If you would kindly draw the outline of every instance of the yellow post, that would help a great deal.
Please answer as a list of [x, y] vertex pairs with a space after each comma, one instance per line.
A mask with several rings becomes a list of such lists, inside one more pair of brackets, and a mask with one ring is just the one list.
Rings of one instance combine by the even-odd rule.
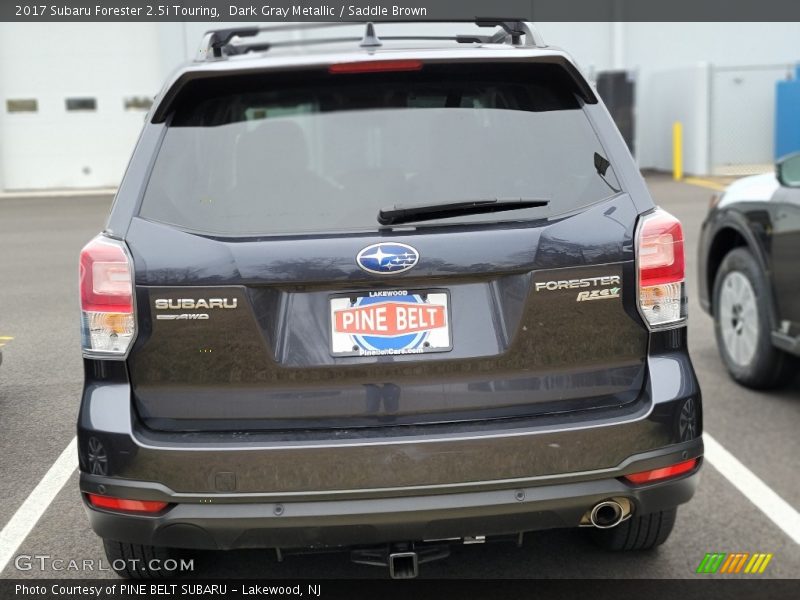
[[678, 121], [673, 123], [673, 179], [677, 181], [681, 180], [683, 177], [683, 136], [682, 123]]

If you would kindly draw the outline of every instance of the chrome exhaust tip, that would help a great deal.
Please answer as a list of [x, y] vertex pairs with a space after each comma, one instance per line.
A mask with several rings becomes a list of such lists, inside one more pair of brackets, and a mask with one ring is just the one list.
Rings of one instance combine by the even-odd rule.
[[626, 510], [618, 501], [611, 499], [599, 503], [594, 506], [589, 514], [589, 520], [592, 525], [599, 529], [606, 529], [615, 527], [630, 515], [630, 509]]

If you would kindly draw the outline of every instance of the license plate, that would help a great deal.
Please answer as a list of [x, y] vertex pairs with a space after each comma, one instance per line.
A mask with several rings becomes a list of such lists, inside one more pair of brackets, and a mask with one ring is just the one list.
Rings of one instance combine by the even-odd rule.
[[452, 350], [448, 292], [439, 291], [379, 290], [371, 292], [330, 298], [331, 338], [331, 351], [334, 356], [373, 356], [419, 354]]

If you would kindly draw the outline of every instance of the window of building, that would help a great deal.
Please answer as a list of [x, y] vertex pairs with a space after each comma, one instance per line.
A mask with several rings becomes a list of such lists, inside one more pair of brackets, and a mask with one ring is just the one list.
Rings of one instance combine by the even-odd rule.
[[124, 99], [124, 109], [127, 111], [145, 111], [149, 110], [153, 103], [152, 98], [145, 96], [132, 96]]
[[95, 111], [97, 107], [97, 102], [95, 98], [85, 97], [81, 98], [66, 98], [66, 107], [67, 111]]
[[38, 101], [35, 99], [8, 99], [6, 102], [6, 109], [8, 113], [31, 112], [38, 112]]

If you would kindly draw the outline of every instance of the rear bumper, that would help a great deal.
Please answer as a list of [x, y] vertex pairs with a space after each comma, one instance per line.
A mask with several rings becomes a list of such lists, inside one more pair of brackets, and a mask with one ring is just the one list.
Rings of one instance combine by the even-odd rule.
[[[132, 406], [130, 384], [96, 380], [86, 385], [79, 418], [78, 445], [81, 470], [118, 480], [154, 482], [176, 494], [216, 495], [229, 493], [262, 495], [264, 501], [305, 501], [327, 499], [384, 497], [387, 491], [396, 496], [479, 491], [481, 482], [527, 486], [543, 479], [583, 473], [611, 473], [626, 466], [634, 456], [670, 447], [701, 435], [702, 425], [700, 389], [684, 346], [686, 333], [676, 330], [661, 333], [659, 354], [648, 356], [648, 376], [639, 399], [627, 406], [519, 419], [500, 419], [486, 422], [320, 431], [258, 432], [155, 432], [142, 427]], [[107, 456], [101, 469], [90, 463], [90, 455], [99, 449]], [[692, 428], [686, 429], [687, 409]], [[658, 339], [653, 335], [651, 350]]]
[[[91, 525], [100, 536], [127, 542], [198, 548], [281, 547], [360, 544], [499, 534], [578, 525], [583, 514], [598, 502], [613, 497], [629, 498], [640, 515], [689, 501], [696, 484], [694, 475], [638, 488], [619, 480], [623, 475], [663, 467], [702, 456], [702, 419], [700, 390], [686, 350], [684, 329], [652, 334], [647, 364], [648, 375], [639, 400], [627, 406], [570, 414], [485, 422], [348, 430], [253, 433], [157, 433], [143, 428], [132, 407], [130, 385], [119, 375], [111, 377], [113, 365], [101, 364], [108, 374], [92, 372], [86, 384], [77, 428], [82, 492], [132, 499], [165, 501], [172, 506], [157, 516], [134, 516], [88, 508]], [[100, 468], [91, 459], [100, 452], [105, 458]]]
[[[667, 482], [635, 487], [615, 478], [606, 478], [548, 485], [533, 485], [457, 493], [364, 499], [327, 500], [296, 502], [259, 502], [245, 496], [231, 496], [216, 499], [220, 503], [181, 502], [173, 505], [157, 516], [127, 515], [86, 507], [93, 530], [101, 537], [120, 541], [169, 547], [203, 549], [270, 548], [305, 548], [362, 545], [404, 541], [416, 541], [511, 534], [546, 529], [579, 526], [582, 516], [598, 502], [611, 498], [631, 499], [635, 514], [644, 514], [671, 508], [688, 501], [695, 491], [700, 474], [696, 472]], [[109, 482], [107, 493], [124, 497], [163, 496], [163, 491], [141, 484], [120, 485]], [[635, 468], [656, 462], [663, 464], [687, 455], [699, 455], [703, 448], [699, 441], [684, 449], [632, 462]], [[101, 478], [81, 474], [81, 488], [96, 491]]]

